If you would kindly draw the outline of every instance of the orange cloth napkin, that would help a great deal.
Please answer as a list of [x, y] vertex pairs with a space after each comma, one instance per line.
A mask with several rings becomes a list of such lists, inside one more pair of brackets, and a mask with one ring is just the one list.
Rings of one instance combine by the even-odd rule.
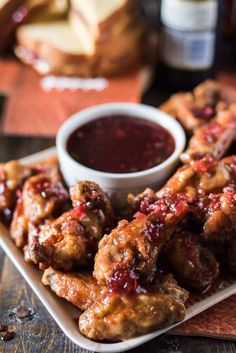
[[5, 95], [9, 95], [13, 87], [15, 82], [21, 66], [20, 65], [16, 60], [4, 60], [0, 61], [0, 94]]
[[217, 304], [211, 308], [198, 315], [182, 324], [178, 326], [171, 331], [172, 334], [203, 336], [236, 340], [236, 295], [234, 295]]
[[0, 91], [6, 91], [8, 96], [3, 119], [3, 132], [9, 134], [45, 136], [50, 137], [55, 136], [57, 131], [60, 126], [68, 117], [82, 109], [98, 104], [110, 102], [139, 102], [141, 97], [141, 85], [138, 71], [128, 75], [117, 78], [108, 79], [108, 87], [101, 91], [92, 90], [88, 91], [77, 90], [73, 91], [67, 89], [60, 92], [54, 89], [48, 92], [43, 90], [40, 83], [41, 77], [36, 74], [31, 68], [12, 61], [0, 61]]

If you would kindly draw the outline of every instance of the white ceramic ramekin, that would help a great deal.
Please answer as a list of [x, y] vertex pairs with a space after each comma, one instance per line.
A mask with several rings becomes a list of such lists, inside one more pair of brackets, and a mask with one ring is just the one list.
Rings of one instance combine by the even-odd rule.
[[[142, 191], [148, 186], [157, 190], [164, 182], [173, 171], [185, 146], [186, 140], [185, 134], [182, 127], [177, 121], [167, 114], [155, 108], [146, 105], [129, 103], [110, 103], [92, 107], [75, 114], [64, 123], [60, 128], [58, 132], [56, 142], [58, 155], [61, 168], [65, 180], [68, 185], [72, 185], [81, 180], [89, 180], [98, 183], [109, 195], [114, 205], [118, 208], [124, 206], [128, 193], [138, 193]], [[106, 116], [117, 115], [115, 114], [124, 115], [124, 125], [125, 123], [125, 116], [133, 116], [151, 121], [156, 122], [165, 128], [171, 133], [175, 140], [175, 150], [171, 156], [165, 161], [159, 165], [150, 169], [133, 173], [108, 173], [94, 170], [84, 166], [79, 163], [72, 158], [67, 151], [66, 146], [68, 138], [73, 131], [79, 127], [87, 123], [100, 117]], [[95, 147], [94, 153], [97, 152]]]

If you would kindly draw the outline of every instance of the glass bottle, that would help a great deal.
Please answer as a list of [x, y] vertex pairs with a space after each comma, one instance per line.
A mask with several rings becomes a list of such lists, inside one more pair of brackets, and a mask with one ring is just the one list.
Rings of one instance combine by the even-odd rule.
[[161, 21], [161, 46], [160, 50], [161, 62], [157, 76], [159, 81], [159, 85], [174, 91], [191, 89], [204, 80], [213, 76], [216, 62], [216, 56], [219, 40], [220, 14], [222, 11], [219, 0], [162, 0], [160, 13]]

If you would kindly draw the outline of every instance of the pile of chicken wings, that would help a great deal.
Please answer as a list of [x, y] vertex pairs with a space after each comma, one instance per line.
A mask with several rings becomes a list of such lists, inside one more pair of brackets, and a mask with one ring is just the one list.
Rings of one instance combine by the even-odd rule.
[[236, 273], [236, 154], [222, 159], [236, 140], [236, 100], [232, 93], [214, 81], [206, 81], [190, 93], [183, 93], [172, 96], [161, 108], [179, 120], [191, 137], [187, 148], [180, 158], [183, 164], [159, 191], [148, 189], [138, 195], [129, 195], [127, 205], [132, 217], [117, 222], [109, 198], [97, 184], [87, 181], [79, 182], [68, 190], [63, 181], [56, 158], [51, 158], [35, 165], [22, 165], [16, 160], [0, 165], [0, 221], [10, 230], [9, 234], [17, 246], [23, 251], [25, 260], [37, 266], [43, 271], [42, 282], [58, 295], [72, 303], [82, 311], [78, 323], [81, 333], [91, 339], [99, 341], [116, 341], [128, 339], [184, 320], [186, 304], [190, 290], [201, 291], [211, 287], [217, 278], [224, 273]]

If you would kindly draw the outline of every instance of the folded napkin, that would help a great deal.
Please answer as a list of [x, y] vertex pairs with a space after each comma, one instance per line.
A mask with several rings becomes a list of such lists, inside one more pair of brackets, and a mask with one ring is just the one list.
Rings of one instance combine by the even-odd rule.
[[193, 336], [205, 336], [226, 339], [236, 340], [236, 295], [234, 295], [217, 304], [209, 309], [198, 315], [178, 326], [171, 331], [172, 334], [188, 335]]
[[9, 95], [13, 87], [20, 70], [20, 66], [18, 62], [15, 60], [0, 60], [0, 94], [5, 95]]
[[51, 77], [44, 79], [34, 72], [31, 68], [16, 62], [7, 60], [5, 61], [0, 61], [0, 92], [4, 92], [8, 97], [3, 118], [3, 132], [7, 134], [46, 136], [51, 137], [55, 136], [57, 131], [60, 126], [68, 117], [82, 109], [98, 104], [113, 102], [140, 102], [143, 82], [140, 75], [140, 70], [125, 76], [109, 79], [85, 80]]

